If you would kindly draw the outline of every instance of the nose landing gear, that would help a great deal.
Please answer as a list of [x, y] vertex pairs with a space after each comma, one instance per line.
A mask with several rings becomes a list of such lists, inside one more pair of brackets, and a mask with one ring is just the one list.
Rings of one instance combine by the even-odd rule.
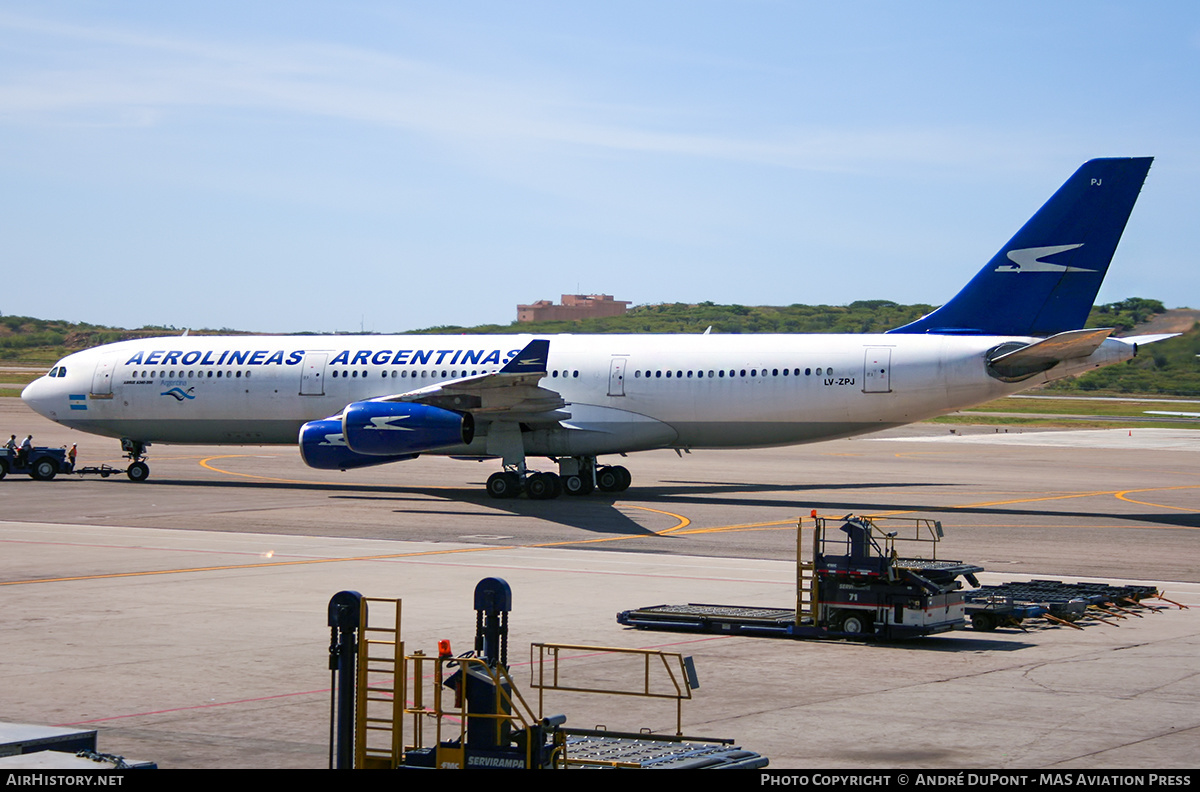
[[151, 444], [126, 438], [121, 438], [121, 446], [126, 458], [130, 459], [131, 463], [125, 471], [130, 481], [137, 483], [144, 482], [149, 476], [150, 470], [148, 464], [143, 460], [145, 449]]

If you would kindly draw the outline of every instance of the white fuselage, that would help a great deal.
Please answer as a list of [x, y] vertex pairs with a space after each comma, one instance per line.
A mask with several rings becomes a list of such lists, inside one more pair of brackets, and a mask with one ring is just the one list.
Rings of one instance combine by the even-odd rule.
[[[704, 448], [778, 446], [849, 436], [914, 422], [974, 405], [1057, 378], [1130, 358], [1135, 347], [1109, 338], [1088, 358], [1069, 361], [1019, 383], [1006, 383], [987, 374], [985, 354], [1003, 342], [1037, 340], [973, 336], [892, 334], [888, 335], [651, 335], [549, 336], [548, 366], [540, 387], [557, 392], [565, 403], [561, 423], [523, 428], [526, 453], [552, 456], [615, 453], [665, 447]], [[26, 388], [22, 396], [35, 411], [69, 427], [96, 434], [152, 442], [207, 444], [295, 444], [302, 424], [336, 414], [352, 402], [405, 393], [442, 382], [499, 370], [532, 336], [417, 336], [287, 336], [165, 337], [117, 343], [73, 354]], [[475, 442], [438, 453], [487, 455], [488, 420], [485, 414]]]

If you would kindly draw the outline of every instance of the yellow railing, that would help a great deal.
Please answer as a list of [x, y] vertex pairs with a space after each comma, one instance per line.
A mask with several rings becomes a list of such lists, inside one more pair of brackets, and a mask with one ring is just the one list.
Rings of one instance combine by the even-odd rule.
[[[533, 643], [531, 647], [531, 688], [538, 690], [538, 719], [544, 718], [544, 695], [546, 691], [556, 691], [644, 697], [675, 700], [676, 704], [676, 736], [682, 735], [682, 701], [691, 699], [692, 686], [684, 657], [679, 653], [645, 649], [633, 649], [567, 644]], [[626, 688], [585, 686], [566, 682], [561, 664], [567, 659], [562, 656], [564, 652], [586, 656], [609, 655], [641, 657], [641, 680]], [[661, 669], [665, 677], [665, 684], [654, 685], [653, 669]]]

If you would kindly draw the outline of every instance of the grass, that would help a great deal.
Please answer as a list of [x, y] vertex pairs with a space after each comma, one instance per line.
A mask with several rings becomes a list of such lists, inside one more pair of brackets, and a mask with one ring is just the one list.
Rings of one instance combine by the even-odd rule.
[[1106, 420], [1102, 418], [1088, 419], [1071, 419], [1051, 417], [1013, 417], [972, 413], [961, 413], [930, 419], [924, 423], [959, 425], [994, 426], [1013, 426], [1025, 428], [1098, 429], [1159, 428], [1182, 429], [1200, 429], [1200, 420], [1192, 422], [1146, 421], [1139, 420], [1135, 423], [1128, 420]]

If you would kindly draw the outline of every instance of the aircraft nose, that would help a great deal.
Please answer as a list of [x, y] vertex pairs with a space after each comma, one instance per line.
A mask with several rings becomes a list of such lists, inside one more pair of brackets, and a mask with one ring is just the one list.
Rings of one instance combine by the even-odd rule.
[[42, 376], [32, 382], [24, 388], [21, 394], [22, 400], [32, 409], [45, 417], [56, 420], [56, 411], [54, 403], [55, 389], [48, 377]]

